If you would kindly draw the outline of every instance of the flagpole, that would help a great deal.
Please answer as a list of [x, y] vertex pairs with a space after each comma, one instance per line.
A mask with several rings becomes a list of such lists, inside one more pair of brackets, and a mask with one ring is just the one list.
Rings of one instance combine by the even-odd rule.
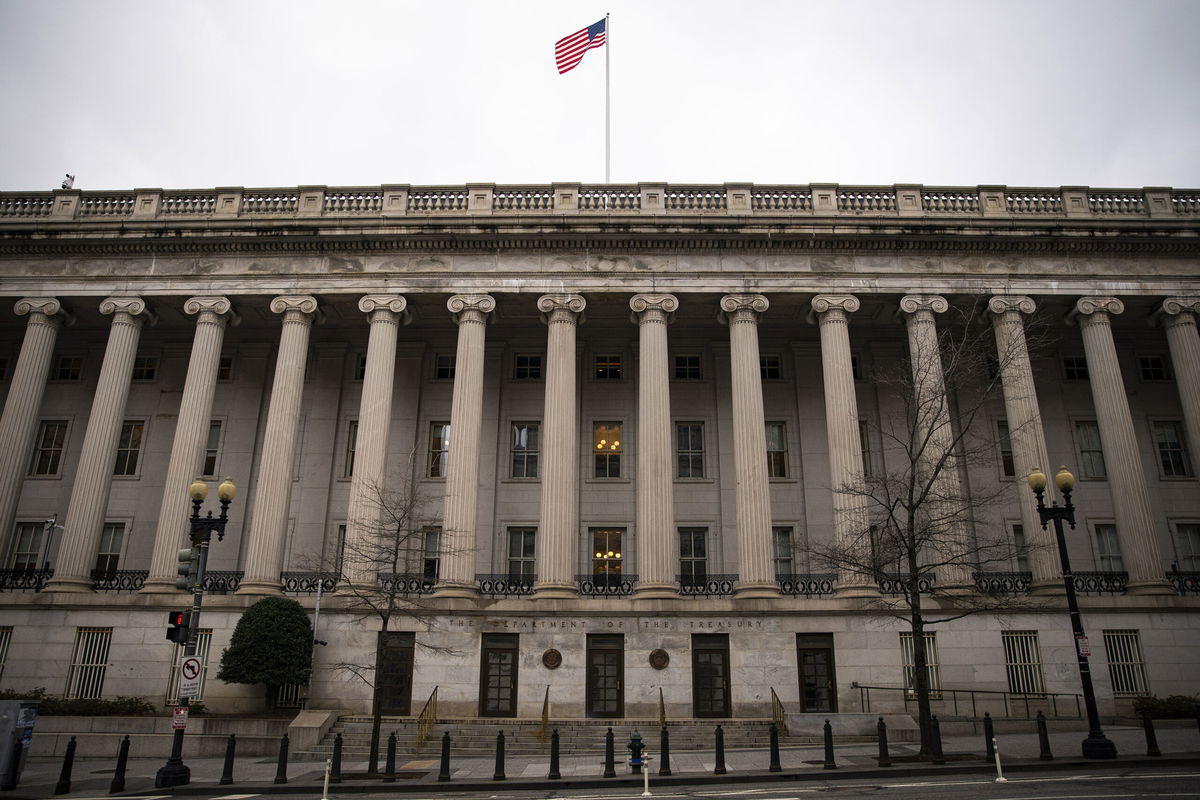
[[611, 50], [611, 38], [610, 15], [606, 13], [605, 23], [606, 83], [605, 112], [605, 183], [610, 183], [610, 81], [609, 54]]

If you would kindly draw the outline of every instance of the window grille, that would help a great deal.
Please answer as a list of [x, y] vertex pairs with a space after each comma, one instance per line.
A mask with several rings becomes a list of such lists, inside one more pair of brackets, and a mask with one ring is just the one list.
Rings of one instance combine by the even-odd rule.
[[[940, 674], [936, 638], [936, 632], [925, 632], [923, 636], [926, 654], [926, 669], [927, 681], [931, 696], [935, 693], [940, 694]], [[903, 658], [903, 666], [905, 687], [911, 695], [914, 690], [914, 660], [913, 634], [909, 632], [901, 632], [900, 636]]]
[[1103, 635], [1114, 696], [1144, 695], [1148, 693], [1143, 660], [1138, 631], [1134, 630], [1104, 630]]
[[[196, 650], [196, 656], [201, 659], [202, 665], [200, 676], [200, 685], [197, 693], [191, 700], [202, 700], [207, 681], [209, 665], [209, 656], [212, 633], [211, 629], [201, 629], [197, 631]], [[176, 644], [169, 679], [166, 701], [168, 705], [177, 705], [179, 701], [178, 692], [181, 663], [185, 653], [185, 646], [181, 644]]]
[[1002, 635], [1009, 689], [1010, 693], [1039, 694], [1044, 692], [1043, 675], [1037, 631], [1005, 631]]
[[101, 697], [112, 633], [112, 628], [91, 628], [81, 627], [76, 629], [75, 643], [64, 695], [66, 699], [96, 699]]
[[280, 686], [277, 698], [276, 706], [282, 708], [299, 708], [304, 706], [304, 699], [301, 692], [302, 687], [298, 684], [285, 684]]

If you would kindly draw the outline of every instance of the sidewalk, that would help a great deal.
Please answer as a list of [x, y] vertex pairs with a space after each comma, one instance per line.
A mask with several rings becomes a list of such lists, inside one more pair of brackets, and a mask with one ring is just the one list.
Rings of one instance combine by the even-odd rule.
[[[726, 751], [726, 775], [714, 776], [715, 756], [712, 750], [671, 753], [672, 777], [659, 776], [658, 753], [651, 751], [650, 784], [653, 788], [702, 782], [725, 783], [801, 781], [859, 778], [878, 780], [912, 775], [994, 774], [995, 764], [985, 762], [983, 736], [943, 738], [946, 765], [901, 760], [916, 753], [914, 743], [893, 744], [889, 750], [896, 766], [885, 768], [877, 767], [878, 747], [874, 743], [837, 746], [835, 753], [837, 771], [824, 769], [824, 752], [821, 746], [788, 747], [781, 750], [782, 772], [768, 773], [769, 753], [765, 749]], [[505, 763], [505, 781], [494, 781], [495, 758], [451, 758], [451, 781], [438, 783], [439, 760], [398, 758], [396, 783], [364, 779], [366, 762], [343, 763], [343, 783], [330, 786], [330, 796], [366, 793], [418, 793], [614, 787], [626, 790], [641, 786], [641, 776], [631, 776], [623, 741], [617, 744], [617, 778], [603, 778], [603, 754], [563, 757], [560, 763], [561, 780], [547, 780], [548, 756], [508, 756]], [[1104, 729], [1121, 754], [1116, 761], [1084, 761], [1079, 746], [1087, 732], [1077, 731], [1050, 734], [1053, 761], [1039, 761], [1039, 745], [1035, 734], [1005, 734], [997, 737], [1003, 770], [1016, 772], [1070, 767], [1084, 763], [1089, 768], [1143, 764], [1200, 766], [1200, 732], [1194, 726], [1156, 729], [1161, 758], [1147, 758], [1144, 732], [1140, 728], [1116, 727]], [[290, 762], [287, 785], [274, 784], [278, 764], [274, 758], [246, 757], [235, 762], [233, 784], [218, 786], [223, 767], [223, 759], [194, 759], [186, 762], [191, 771], [191, 784], [173, 789], [154, 789], [154, 775], [166, 759], [131, 759], [127, 766], [125, 795], [310, 793], [321, 796], [324, 764], [320, 762]], [[71, 792], [58, 797], [94, 797], [108, 795], [116, 758], [109, 760], [76, 760], [72, 773]], [[0, 796], [14, 800], [52, 798], [62, 762], [36, 759], [28, 763], [17, 789]]]

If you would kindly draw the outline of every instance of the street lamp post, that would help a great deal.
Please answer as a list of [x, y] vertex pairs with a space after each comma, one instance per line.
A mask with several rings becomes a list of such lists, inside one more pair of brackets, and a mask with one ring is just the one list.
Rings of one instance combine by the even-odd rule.
[[1075, 529], [1074, 506], [1071, 501], [1071, 492], [1075, 484], [1075, 477], [1064, 467], [1059, 468], [1054, 478], [1056, 486], [1063, 495], [1063, 507], [1054, 500], [1049, 508], [1044, 504], [1044, 491], [1047, 485], [1047, 476], [1036, 466], [1030, 472], [1026, 480], [1037, 498], [1039, 516], [1043, 530], [1052, 519], [1054, 525], [1066, 595], [1075, 642], [1075, 646], [1090, 733], [1082, 743], [1082, 755], [1087, 758], [1102, 759], [1113, 759], [1117, 757], [1116, 745], [1105, 736], [1102, 730], [1087, 656], [1085, 652], [1086, 640], [1077, 601], [1062, 523], [1065, 519]]
[[[193, 597], [184, 656], [194, 656], [196, 652], [208, 551], [212, 534], [216, 533], [218, 541], [222, 540], [228, 519], [228, 507], [236, 495], [237, 489], [229, 477], [218, 486], [218, 497], [220, 501], [220, 516], [215, 518], [211, 509], [204, 518], [200, 516], [200, 508], [208, 493], [208, 486], [203, 480], [197, 479], [187, 488], [193, 504], [190, 522], [190, 537], [193, 548], [198, 549], [199, 557], [191, 586]], [[163, 767], [156, 772], [155, 787], [160, 788], [189, 784], [191, 770], [183, 763], [182, 756], [184, 728], [179, 727], [174, 732], [171, 754]], [[179, 697], [179, 706], [184, 709], [184, 724], [190, 697]]]

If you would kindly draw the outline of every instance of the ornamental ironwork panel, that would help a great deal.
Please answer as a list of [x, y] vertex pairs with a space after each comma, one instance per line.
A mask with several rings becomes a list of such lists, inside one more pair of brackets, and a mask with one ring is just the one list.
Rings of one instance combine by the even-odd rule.
[[148, 570], [106, 570], [102, 571], [92, 570], [93, 590], [118, 592], [125, 591], [137, 591], [141, 589], [148, 574]]
[[204, 591], [209, 593], [222, 594], [237, 591], [244, 573], [243, 571], [206, 571], [203, 584]]
[[285, 593], [308, 594], [315, 594], [319, 588], [324, 593], [332, 592], [335, 588], [337, 583], [337, 576], [329, 573], [292, 571], [288, 571], [280, 573]]
[[781, 593], [790, 596], [813, 596], [830, 594], [834, 593], [836, 582], [836, 573], [802, 574], [780, 573], [776, 578]]
[[399, 595], [422, 595], [432, 593], [436, 584], [436, 577], [420, 574], [379, 573], [378, 579], [381, 587], [385, 592], [393, 592]]
[[482, 595], [499, 597], [532, 595], [536, 575], [486, 574], [476, 574], [475, 579]]
[[1075, 592], [1082, 594], [1125, 594], [1128, 577], [1128, 572], [1074, 572], [1073, 577]]
[[983, 572], [975, 573], [974, 577], [976, 587], [980, 593], [988, 595], [1008, 595], [1028, 593], [1032, 577], [1030, 571], [1018, 571], [1016, 572]]
[[712, 597], [728, 596], [732, 595], [739, 576], [735, 574], [711, 574], [703, 576], [677, 576], [680, 588], [680, 594], [685, 596]]
[[54, 573], [52, 568], [34, 569], [10, 569], [0, 569], [0, 592], [9, 591], [41, 591]]
[[599, 575], [587, 574], [575, 576], [579, 593], [583, 596], [627, 596], [632, 594], [638, 575]]
[[1200, 572], [1191, 572], [1171, 571], [1165, 574], [1174, 587], [1177, 593], [1183, 595], [1194, 594], [1200, 594]]
[[[879, 579], [879, 586], [881, 594], [896, 595], [909, 593], [911, 586], [911, 578], [907, 576], [884, 576]], [[935, 583], [935, 574], [924, 574], [917, 578], [919, 593], [927, 593], [931, 591]]]

